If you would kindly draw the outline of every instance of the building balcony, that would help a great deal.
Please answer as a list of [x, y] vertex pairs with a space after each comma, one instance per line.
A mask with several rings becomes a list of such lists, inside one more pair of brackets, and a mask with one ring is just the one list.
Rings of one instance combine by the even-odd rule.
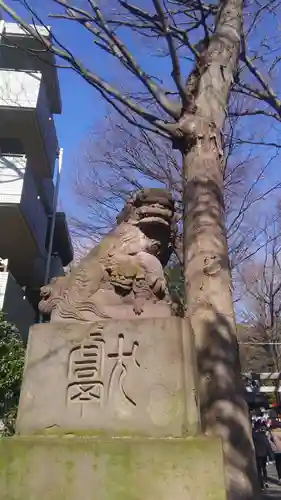
[[38, 192], [46, 213], [51, 214], [53, 210], [54, 194], [55, 190], [53, 181], [50, 177], [45, 179], [41, 179], [39, 184], [38, 187]]
[[[5, 22], [2, 35], [3, 42], [0, 46], [0, 60], [1, 68], [9, 69], [38, 71], [42, 73], [44, 82], [46, 87], [46, 92], [51, 113], [57, 114], [61, 114], [61, 99], [57, 71], [55, 63], [55, 57], [53, 53], [47, 50], [43, 51], [41, 43], [29, 34], [21, 27], [15, 23]], [[48, 27], [44, 26], [36, 26], [37, 33], [48, 40], [52, 42], [52, 36]], [[36, 51], [40, 50], [40, 57], [35, 57], [27, 51]]]
[[18, 329], [25, 343], [27, 342], [29, 328], [35, 322], [35, 311], [29, 302], [21, 288], [9, 272], [0, 272], [0, 310], [3, 311], [5, 319], [15, 325]]
[[30, 158], [41, 177], [52, 177], [53, 175], [58, 147], [58, 143], [54, 121], [50, 110], [45, 87], [42, 76], [42, 73], [34, 71], [20, 71], [0, 69], [0, 138], [16, 138], [22, 142], [25, 154]]
[[38, 194], [36, 185], [29, 167], [26, 156], [22, 155], [14, 156], [0, 156], [0, 230], [1, 234], [0, 245], [0, 257], [9, 259], [9, 268], [17, 281], [22, 286], [27, 285], [33, 280], [34, 264], [37, 258], [46, 254], [45, 246], [48, 223], [48, 219]]
[[[53, 248], [52, 252], [58, 254], [61, 260], [64, 267], [66, 267], [73, 260], [74, 254], [73, 248], [70, 235], [67, 221], [66, 216], [64, 212], [57, 212], [56, 217], [54, 233], [53, 240]], [[51, 225], [51, 217], [49, 217], [49, 222], [47, 234], [47, 244], [48, 244]]]

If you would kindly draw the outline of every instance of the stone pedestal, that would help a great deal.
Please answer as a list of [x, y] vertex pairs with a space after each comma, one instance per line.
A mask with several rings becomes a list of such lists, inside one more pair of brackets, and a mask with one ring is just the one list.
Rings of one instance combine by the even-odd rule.
[[192, 348], [188, 332], [185, 328], [185, 322], [179, 318], [172, 317], [164, 319], [146, 319], [109, 321], [105, 320], [97, 323], [53, 323], [34, 326], [30, 331], [24, 377], [21, 394], [17, 424], [17, 431], [21, 434], [39, 433], [51, 428], [61, 433], [75, 431], [144, 436], [177, 437], [196, 433], [198, 426], [195, 385], [192, 366]]
[[221, 450], [220, 443], [212, 439], [196, 438], [179, 439], [93, 438], [45, 438], [32, 436], [27, 438], [19, 437], [0, 440], [0, 498], [4, 500], [155, 500], [225, 500]]
[[30, 332], [17, 424], [18, 436], [0, 440], [0, 492], [5, 500], [113, 500], [221, 500], [226, 498], [224, 481], [222, 447], [219, 440], [196, 436], [199, 428], [192, 340], [185, 320], [170, 317], [163, 319], [105, 320], [93, 323], [53, 323], [34, 326]]

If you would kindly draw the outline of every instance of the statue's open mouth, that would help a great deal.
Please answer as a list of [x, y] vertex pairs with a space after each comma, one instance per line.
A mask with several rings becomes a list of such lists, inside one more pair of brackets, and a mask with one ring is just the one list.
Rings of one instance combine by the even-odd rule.
[[162, 224], [170, 226], [173, 216], [173, 211], [169, 208], [162, 206], [157, 206], [151, 205], [153, 206], [146, 206], [138, 208], [138, 216], [140, 217], [139, 224]]
[[143, 217], [138, 223], [139, 225], [152, 224], [162, 224], [168, 226], [170, 225], [168, 221], [161, 217], [157, 217], [149, 216], [147, 217]]

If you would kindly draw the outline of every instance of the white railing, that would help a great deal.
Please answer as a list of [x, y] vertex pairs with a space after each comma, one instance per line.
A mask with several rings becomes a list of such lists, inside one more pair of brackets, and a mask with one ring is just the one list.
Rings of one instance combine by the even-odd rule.
[[[257, 374], [257, 378], [253, 378], [254, 374], [251, 372], [247, 372], [242, 374], [245, 379], [251, 380], [262, 381], [271, 381], [275, 380], [276, 381], [280, 379], [281, 379], [281, 372], [269, 372], [255, 373], [256, 376]], [[246, 388], [246, 391], [249, 392], [269, 393], [280, 392], [281, 394], [281, 387], [277, 387], [273, 385], [268, 386], [264, 384], [262, 384], [258, 387], [252, 387], [248, 385]]]
[[20, 108], [36, 108], [39, 94], [42, 76], [40, 72], [11, 70], [1, 69], [0, 72], [0, 106], [11, 108], [15, 107]]
[[20, 203], [22, 194], [24, 179], [25, 171], [26, 169], [27, 159], [25, 155], [0, 155], [0, 203]]
[[[19, 117], [18, 110], [34, 113], [38, 129], [37, 131], [29, 125], [29, 129], [22, 130], [25, 136], [29, 133], [32, 140], [42, 144], [44, 154], [48, 164], [51, 176], [52, 176], [56, 157], [58, 149], [58, 143], [55, 125], [47, 97], [45, 85], [42, 76], [42, 72], [25, 70], [24, 71], [0, 69], [0, 109], [9, 110], [10, 113], [15, 112], [18, 114], [14, 116], [14, 121], [18, 122]], [[25, 127], [25, 122], [21, 119], [21, 127]]]

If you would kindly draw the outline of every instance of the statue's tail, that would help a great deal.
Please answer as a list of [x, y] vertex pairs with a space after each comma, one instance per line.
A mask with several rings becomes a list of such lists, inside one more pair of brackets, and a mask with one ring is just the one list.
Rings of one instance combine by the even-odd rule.
[[82, 313], [91, 313], [100, 318], [106, 319], [110, 319], [110, 316], [100, 310], [98, 306], [92, 301], [83, 299], [75, 298], [72, 297], [72, 293], [68, 293], [68, 290], [64, 295], [63, 300], [59, 301], [55, 309], [55, 315], [66, 320], [77, 320], [82, 322], [84, 321], [88, 321]]

